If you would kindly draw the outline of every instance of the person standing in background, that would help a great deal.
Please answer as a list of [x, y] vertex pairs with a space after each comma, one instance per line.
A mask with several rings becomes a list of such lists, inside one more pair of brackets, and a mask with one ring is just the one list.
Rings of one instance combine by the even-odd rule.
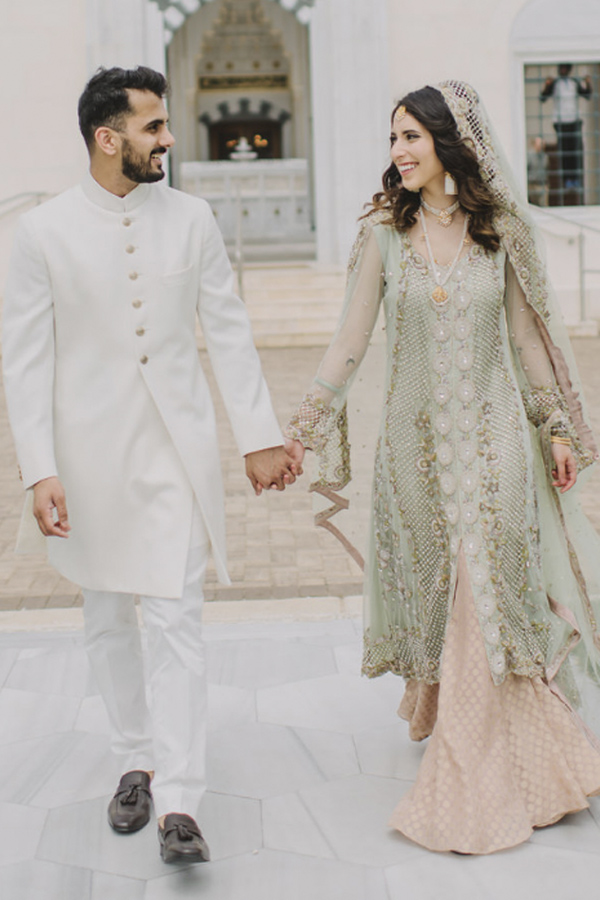
[[543, 104], [549, 97], [553, 97], [553, 124], [557, 137], [559, 168], [562, 205], [572, 198], [565, 198], [565, 192], [573, 192], [575, 196], [575, 204], [584, 203], [584, 172], [582, 122], [579, 113], [578, 97], [589, 99], [593, 90], [589, 75], [580, 80], [571, 76], [572, 66], [569, 62], [558, 65], [558, 78], [547, 78], [539, 98]]

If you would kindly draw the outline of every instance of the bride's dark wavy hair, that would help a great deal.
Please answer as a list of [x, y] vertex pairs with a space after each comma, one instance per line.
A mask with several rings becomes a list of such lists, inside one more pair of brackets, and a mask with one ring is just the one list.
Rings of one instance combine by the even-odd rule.
[[[408, 94], [395, 105], [391, 119], [393, 125], [396, 110], [402, 106], [431, 133], [436, 153], [444, 168], [456, 181], [460, 205], [470, 216], [468, 230], [472, 239], [487, 250], [496, 251], [500, 245], [500, 238], [494, 227], [493, 218], [497, 210], [496, 202], [490, 190], [481, 178], [477, 157], [469, 141], [460, 136], [456, 123], [440, 91], [429, 86]], [[387, 210], [390, 214], [389, 222], [402, 232], [415, 224], [420, 203], [420, 194], [403, 188], [401, 175], [393, 162], [384, 173], [382, 178], [383, 190], [375, 194], [365, 217], [376, 211]]]

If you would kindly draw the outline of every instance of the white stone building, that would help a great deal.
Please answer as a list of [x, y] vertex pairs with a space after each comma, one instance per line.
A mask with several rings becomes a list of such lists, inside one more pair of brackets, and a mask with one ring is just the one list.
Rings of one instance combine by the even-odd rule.
[[[553, 275], [569, 322], [581, 319], [580, 256], [583, 247], [584, 270], [600, 248], [600, 201], [596, 184], [600, 177], [600, 4], [595, 0], [429, 0], [195, 0], [2, 0], [0, 37], [1, 109], [5, 130], [0, 171], [0, 274], [2, 278], [15, 209], [34, 199], [23, 195], [58, 192], [78, 180], [87, 160], [77, 128], [76, 101], [86, 79], [98, 66], [146, 64], [168, 72], [172, 86], [170, 111], [177, 142], [171, 161], [172, 182], [186, 190], [206, 185], [206, 170], [199, 179], [195, 165], [212, 162], [211, 202], [231, 233], [237, 208], [247, 210], [246, 239], [266, 228], [266, 241], [288, 240], [314, 246], [318, 264], [340, 264], [345, 259], [362, 206], [378, 188], [387, 157], [388, 117], [394, 100], [410, 89], [450, 77], [467, 80], [480, 91], [522, 187], [526, 189], [528, 141], [540, 131], [549, 146], [553, 139], [550, 105], [539, 105], [539, 85], [562, 61], [573, 64], [576, 77], [591, 76], [594, 90], [583, 102], [586, 181], [579, 205], [561, 205], [538, 213], [547, 233]], [[235, 138], [244, 132], [254, 143], [260, 158], [241, 190], [227, 182], [233, 162], [218, 170]], [[600, 318], [600, 291], [587, 273], [584, 318]], [[232, 206], [232, 191], [240, 190], [239, 206]], [[267, 184], [260, 172], [278, 176]], [[250, 221], [261, 200], [260, 218]], [[230, 194], [226, 210], [222, 192]]]

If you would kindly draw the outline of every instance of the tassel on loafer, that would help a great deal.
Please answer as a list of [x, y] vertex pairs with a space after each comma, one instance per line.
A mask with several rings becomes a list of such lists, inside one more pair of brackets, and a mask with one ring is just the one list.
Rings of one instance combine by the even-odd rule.
[[111, 828], [120, 833], [133, 833], [144, 827], [149, 822], [152, 806], [152, 797], [150, 789], [150, 775], [146, 771], [134, 770], [124, 774], [119, 783], [117, 790], [108, 807], [108, 817]]
[[171, 813], [166, 816], [162, 827], [158, 829], [161, 856], [165, 863], [184, 862], [208, 862], [210, 858], [210, 851], [195, 820], [190, 816], [183, 814]]

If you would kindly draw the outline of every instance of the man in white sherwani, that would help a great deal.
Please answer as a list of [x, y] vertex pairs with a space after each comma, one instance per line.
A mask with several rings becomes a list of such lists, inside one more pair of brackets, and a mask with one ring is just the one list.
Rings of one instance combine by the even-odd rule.
[[[109, 806], [109, 822], [118, 832], [133, 832], [148, 823], [153, 795], [163, 860], [204, 861], [210, 854], [195, 819], [205, 785], [206, 687], [201, 628], [202, 588], [209, 547], [221, 580], [227, 582], [223, 495], [213, 407], [196, 348], [195, 323], [199, 317], [212, 365], [254, 491], [294, 482], [295, 466], [286, 452], [262, 374], [244, 306], [234, 292], [232, 272], [211, 209], [205, 202], [161, 185], [164, 154], [173, 143], [163, 99], [167, 86], [163, 75], [140, 66], [134, 70], [100, 70], [88, 83], [79, 101], [79, 125], [90, 152], [90, 171], [81, 184], [27, 213], [19, 223], [5, 296], [3, 358], [6, 397], [26, 494], [55, 568], [83, 588], [86, 648], [111, 721], [113, 747], [125, 773]], [[134, 599], [138, 594], [148, 638], [149, 709]]]

